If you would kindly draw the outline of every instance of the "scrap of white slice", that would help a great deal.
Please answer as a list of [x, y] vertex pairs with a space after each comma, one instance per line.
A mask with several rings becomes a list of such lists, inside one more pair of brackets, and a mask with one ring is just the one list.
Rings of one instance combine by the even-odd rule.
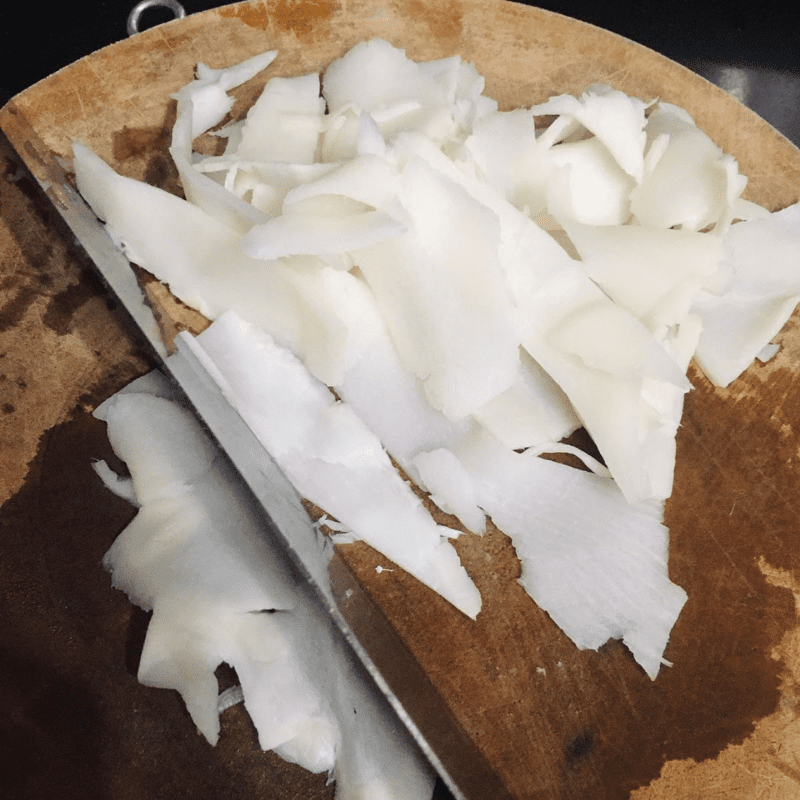
[[325, 106], [324, 100], [320, 96], [320, 81], [318, 73], [312, 73], [294, 78], [273, 77], [266, 85], [261, 95], [248, 112], [235, 155], [243, 159], [253, 160], [311, 164], [315, 159]]
[[[134, 603], [155, 613], [140, 663], [141, 682], [180, 690], [199, 729], [213, 744], [219, 734], [215, 669], [225, 659], [234, 664], [234, 653], [265, 634], [264, 627], [250, 612], [294, 608], [294, 586], [266, 546], [248, 510], [236, 499], [240, 490], [226, 463], [220, 460], [191, 414], [168, 400], [147, 394], [131, 393], [116, 396], [99, 408], [99, 414], [107, 423], [113, 448], [128, 463], [140, 508], [133, 521], [116, 540], [104, 557], [104, 564], [112, 573], [114, 586], [126, 592]], [[260, 656], [266, 660], [276, 654], [273, 637], [264, 637]]]
[[363, 539], [473, 619], [481, 608], [480, 595], [461, 564], [449, 540], [456, 532], [436, 524], [408, 485], [400, 477], [377, 439], [345, 403], [337, 402], [328, 389], [312, 377], [299, 360], [265, 334], [231, 313], [222, 317], [195, 340], [215, 367], [214, 373], [225, 394], [301, 495], [344, 523], [356, 538]]
[[196, 70], [197, 78], [178, 91], [176, 98], [186, 93], [195, 97], [192, 112], [191, 135], [193, 139], [221, 122], [232, 107], [234, 101], [229, 96], [224, 103], [228, 107], [223, 111], [222, 94], [246, 82], [270, 65], [278, 55], [278, 50], [270, 50], [226, 68], [214, 69], [202, 62], [198, 63]]
[[[328, 66], [323, 76], [322, 91], [330, 113], [334, 114], [347, 106], [369, 113], [385, 137], [401, 129], [418, 129], [438, 140], [443, 140], [455, 133], [456, 127], [447, 99], [448, 87], [447, 76], [434, 70], [425, 70], [417, 63], [407, 58], [405, 52], [380, 39], [373, 39], [358, 44]], [[442, 75], [446, 80], [437, 80]]]
[[104, 460], [100, 460], [92, 462], [92, 468], [107, 488], [119, 497], [126, 500], [133, 505], [138, 507], [138, 503], [132, 481], [130, 477], [121, 477], [114, 472]]
[[512, 305], [499, 260], [500, 232], [497, 216], [454, 182], [419, 158], [411, 157], [402, 170], [400, 200], [408, 216], [406, 233], [351, 254], [373, 292], [404, 365], [423, 382], [429, 402], [451, 419], [461, 419], [510, 386], [516, 379], [519, 343], [514, 326]]
[[522, 350], [520, 354], [518, 378], [512, 386], [475, 411], [473, 416], [509, 449], [521, 449], [558, 441], [575, 431], [581, 424], [562, 389], [530, 356], [526, 351]]
[[326, 114], [323, 121], [319, 151], [320, 162], [346, 162], [363, 154], [383, 155], [386, 145], [384, 134], [371, 114], [348, 103], [336, 112]]
[[634, 503], [650, 499], [663, 500], [671, 494], [675, 454], [674, 435], [680, 420], [675, 418], [675, 394], [681, 397], [690, 387], [686, 377], [671, 356], [640, 322], [610, 300], [577, 266], [571, 269], [565, 266], [534, 291], [518, 292], [517, 299], [523, 321], [521, 333], [523, 346], [562, 388], [599, 449], [607, 465], [628, 501]]
[[[597, 85], [589, 89], [578, 98], [570, 95], [554, 96], [544, 103], [532, 107], [531, 112], [536, 116], [556, 114], [575, 121], [594, 134], [624, 171], [640, 184], [644, 175], [645, 119], [646, 103], [607, 86]], [[545, 131], [543, 138], [548, 141], [551, 137]], [[553, 130], [557, 132], [561, 126], [554, 124]]]
[[197, 78], [184, 86], [173, 96], [177, 101], [176, 131], [174, 128], [172, 144], [179, 147], [184, 156], [189, 157], [193, 140], [213, 127], [222, 122], [233, 106], [233, 98], [227, 93], [232, 89], [248, 81], [271, 64], [278, 55], [278, 50], [272, 50], [257, 55], [228, 68], [213, 69], [201, 62], [196, 67]]
[[414, 159], [422, 160], [431, 170], [460, 187], [478, 204], [494, 214], [499, 225], [500, 239], [497, 255], [502, 268], [502, 275], [512, 295], [532, 290], [542, 281], [563, 267], [572, 265], [573, 260], [558, 242], [529, 217], [462, 163], [455, 163], [430, 141], [415, 133], [397, 135], [388, 154], [401, 168]]
[[670, 581], [668, 574], [668, 531], [662, 524], [661, 503], [628, 503], [613, 480], [524, 453], [510, 451], [483, 431], [459, 444], [454, 453], [472, 479], [476, 500], [498, 528], [509, 535], [522, 564], [521, 583], [535, 601], [580, 648], [597, 649], [610, 638], [622, 639], [652, 680], [657, 675], [672, 628], [687, 598], [685, 591]]
[[407, 58], [404, 51], [383, 40], [373, 39], [359, 44], [329, 66], [323, 77], [323, 94], [328, 102], [331, 119], [338, 129], [327, 131], [323, 148], [323, 157], [328, 158], [328, 152], [351, 152], [358, 115], [365, 113], [387, 141], [400, 131], [418, 131], [444, 149], [459, 145], [468, 134], [475, 121], [497, 109], [496, 101], [483, 95], [485, 80], [472, 65], [462, 61], [459, 56], [418, 63]]
[[[216, 669], [223, 661], [235, 667], [246, 706], [258, 733], [260, 745], [313, 772], [329, 772], [335, 780], [338, 800], [430, 800], [435, 776], [407, 735], [351, 662], [353, 657], [321, 607], [297, 586], [296, 578], [264, 537], [260, 518], [244, 498], [227, 461], [219, 456], [189, 413], [170, 400], [138, 391], [150, 389], [139, 382], [128, 391], [114, 396], [97, 411], [107, 422], [115, 450], [128, 460], [134, 485], [141, 490], [139, 513], [132, 524], [117, 539], [104, 560], [117, 587], [127, 592], [133, 601], [153, 610], [141, 657], [138, 678], [143, 684], [179, 690], [195, 723], [212, 744], [218, 740], [220, 726]], [[153, 569], [161, 572], [161, 580], [154, 582]], [[320, 559], [329, 558], [320, 545]]]
[[641, 224], [669, 228], [679, 226], [686, 230], [697, 231], [714, 224], [720, 233], [729, 225], [737, 207], [737, 201], [748, 180], [739, 174], [735, 160], [728, 156], [704, 133], [698, 128], [689, 114], [684, 109], [660, 101], [649, 115], [646, 130], [649, 147], [658, 151], [658, 156], [649, 158], [649, 169], [642, 183], [631, 193], [631, 211]]
[[[291, 585], [283, 578], [269, 552], [264, 549], [258, 530], [250, 523], [244, 511], [235, 506], [224, 516], [220, 511], [238, 491], [234, 476], [219, 463], [217, 454], [190, 413], [167, 400], [146, 394], [119, 394], [99, 408], [99, 416], [107, 422], [113, 450], [128, 464], [140, 513], [114, 543], [104, 559], [107, 566], [113, 569], [115, 586], [131, 594], [137, 604], [148, 610], [153, 607], [156, 597], [166, 591], [191, 596], [195, 594], [210, 602], [217, 601], [224, 611], [241, 612], [264, 608], [292, 608]], [[230, 530], [238, 529], [236, 548], [229, 548]], [[152, 531], [161, 527], [168, 533], [157, 538]]]
[[306, 600], [299, 597], [291, 612], [252, 612], [244, 622], [257, 634], [256, 623], [261, 626], [260, 638], [264, 642], [275, 642], [275, 653], [269, 653], [259, 639], [251, 639], [249, 652], [235, 665], [231, 659], [234, 654], [224, 654], [224, 660], [234, 666], [245, 700], [245, 706], [258, 732], [259, 744], [263, 750], [274, 749], [287, 760], [298, 763], [313, 772], [332, 771], [340, 745], [337, 721], [326, 696], [325, 685], [315, 674], [315, 664], [321, 661], [330, 669], [336, 670], [336, 651], [332, 648], [326, 653], [327, 638], [324, 622], [311, 623], [307, 618]]
[[206, 175], [200, 174], [193, 168], [192, 145], [195, 138], [221, 122], [232, 108], [233, 100], [228, 91], [253, 77], [268, 66], [277, 57], [277, 51], [269, 51], [226, 69], [214, 70], [201, 63], [197, 67], [197, 79], [182, 87], [174, 97], [177, 101], [176, 119], [173, 128], [170, 152], [179, 174], [186, 198], [235, 230], [243, 232], [254, 224], [265, 221], [265, 215], [255, 208], [233, 196]]
[[689, 313], [693, 298], [704, 284], [718, 271], [723, 252], [719, 237], [683, 230], [676, 230], [640, 225], [612, 226], [591, 226], [569, 221], [565, 227], [582, 260], [583, 269], [614, 301], [634, 315], [659, 339], [665, 338], [669, 329], [682, 323]]
[[[144, 685], [175, 690], [180, 693], [197, 728], [213, 746], [218, 742], [221, 727], [218, 706], [218, 683], [214, 672], [223, 661], [246, 673], [250, 659], [265, 665], [281, 657], [284, 648], [280, 631], [272, 615], [257, 610], [226, 613], [219, 608], [217, 599], [207, 603], [200, 592], [193, 594], [173, 593], [167, 587], [156, 597], [141, 656], [137, 678]], [[324, 753], [331, 753], [335, 739], [329, 734], [318, 739], [317, 748]], [[153, 539], [169, 529], [169, 525], [163, 522], [147, 530]], [[284, 729], [284, 736], [270, 737], [274, 745], [282, 743], [292, 737], [292, 731]], [[295, 691], [295, 699], [304, 712], [309, 704], [301, 692]], [[135, 593], [116, 583], [116, 588], [123, 589], [138, 606]], [[334, 763], [331, 757], [318, 771], [331, 769]], [[141, 573], [136, 573], [131, 578], [134, 588]], [[311, 770], [314, 764], [312, 760], [301, 765]], [[106, 565], [117, 575], [112, 561]]]
[[84, 146], [76, 143], [74, 163], [79, 190], [130, 259], [169, 285], [174, 295], [213, 320], [230, 308], [265, 330], [302, 358], [315, 375], [330, 385], [341, 379], [345, 329], [325, 298], [320, 276], [321, 262], [310, 265], [252, 259], [241, 251], [239, 234], [192, 204], [154, 187], [119, 175]]
[[[319, 77], [314, 74], [291, 79], [272, 78], [238, 130], [222, 158], [195, 158], [191, 151], [192, 140], [206, 129], [197, 129], [195, 106], [210, 89], [202, 80], [194, 81], [177, 94], [178, 105], [170, 152], [179, 171], [186, 198], [241, 233], [267, 221], [278, 199], [270, 188], [255, 180], [236, 191], [232, 185], [239, 169], [253, 162], [263, 164], [266, 169], [273, 164], [287, 164], [310, 167], [314, 161], [323, 117], [324, 105], [319, 97]], [[221, 164], [227, 165], [228, 174], [222, 184], [211, 179]], [[224, 113], [212, 117], [208, 109], [202, 117], [214, 125], [224, 117]], [[231, 82], [220, 79], [223, 84], [212, 84], [217, 94]], [[227, 112], [225, 103], [220, 97], [218, 112]], [[222, 93], [229, 109], [233, 99]], [[249, 191], [248, 202], [242, 197]]]
[[228, 155], [204, 157], [194, 162], [194, 169], [209, 175], [222, 184], [226, 190], [263, 212], [267, 218], [281, 215], [284, 200], [288, 193], [297, 187], [316, 180], [334, 169], [338, 165], [330, 163], [296, 164], [281, 162], [264, 162], [241, 159], [237, 155]]
[[[397, 137], [389, 154], [401, 167], [418, 158], [435, 173], [459, 186], [481, 207], [495, 216], [500, 229], [500, 241], [497, 253], [506, 287], [513, 297], [528, 296], [535, 292], [541, 283], [563, 268], [571, 269], [576, 263], [553, 238], [493, 188], [475, 175], [463, 170], [424, 137], [412, 133]], [[533, 446], [557, 439], [572, 432], [580, 423], [566, 396], [542, 368], [521, 354], [515, 381], [507, 388], [473, 411], [473, 415], [511, 446]], [[429, 441], [428, 448], [449, 446], [445, 438], [435, 443]], [[519, 311], [511, 310], [509, 320]]]
[[188, 157], [184, 156], [178, 147], [171, 147], [170, 154], [178, 170], [186, 199], [213, 217], [217, 222], [225, 224], [237, 233], [243, 234], [255, 225], [265, 223], [269, 218], [269, 214], [261, 207], [246, 201], [216, 181], [213, 176], [195, 169]]
[[332, 386], [377, 437], [390, 455], [415, 481], [420, 482], [420, 477], [413, 467], [412, 460], [418, 452], [444, 446], [464, 436], [469, 427], [469, 420], [451, 421], [427, 402], [421, 381], [405, 368], [392, 341], [373, 294], [364, 281], [353, 274], [327, 268], [323, 273], [326, 294], [347, 329], [345, 364], [341, 380]]
[[[429, 61], [417, 62], [421, 71], [431, 77], [439, 87], [443, 98], [446, 103], [457, 104], [461, 101], [469, 101], [474, 102], [479, 100], [485, 87], [485, 78], [480, 75], [472, 64], [463, 61], [461, 57], [457, 55]], [[482, 108], [487, 109], [492, 108], [496, 109], [496, 101], [489, 98], [483, 98]]]
[[[443, 141], [442, 146], [446, 151], [451, 145], [461, 143], [469, 134], [474, 127], [484, 116], [494, 113], [498, 110], [498, 104], [496, 100], [483, 94], [485, 87], [485, 78], [477, 70], [473, 64], [460, 59], [455, 76], [455, 92], [452, 96], [448, 87], [444, 87], [448, 101], [454, 97], [450, 110], [453, 119], [456, 124], [456, 130], [454, 141]], [[429, 68], [438, 62], [426, 62], [421, 65], [423, 69]]]
[[546, 211], [546, 185], [554, 164], [548, 157], [549, 145], [536, 138], [533, 114], [524, 108], [511, 111], [496, 111], [477, 120], [464, 146], [474, 160], [482, 180], [517, 208], [533, 216]]
[[333, 113], [349, 103], [369, 112], [391, 108], [410, 101], [421, 106], [438, 104], [445, 101], [445, 93], [432, 75], [406, 56], [405, 52], [380, 39], [359, 42], [344, 55], [331, 63], [324, 72], [322, 83], [322, 93], [327, 103], [329, 112]]
[[547, 155], [553, 166], [546, 189], [547, 207], [550, 214], [561, 220], [573, 220], [582, 224], [621, 227], [626, 223], [630, 215], [630, 195], [637, 182], [623, 170], [600, 139], [593, 137], [577, 142], [560, 144], [548, 150]]
[[415, 456], [413, 463], [429, 492], [431, 500], [442, 510], [457, 517], [464, 527], [477, 534], [483, 534], [485, 530], [485, 513], [479, 505], [473, 481], [461, 463], [449, 449], [437, 448], [432, 450], [421, 452]]
[[372, 208], [386, 211], [397, 206], [397, 198], [400, 182], [400, 177], [396, 167], [385, 158], [374, 154], [362, 154], [355, 157], [339, 165], [333, 165], [332, 169], [314, 180], [309, 181], [290, 190], [285, 196], [283, 210], [287, 211], [296, 204], [321, 195], [340, 195], [362, 203]]
[[670, 336], [662, 340], [662, 344], [685, 374], [688, 370], [689, 364], [695, 355], [703, 327], [703, 323], [700, 315], [692, 311], [687, 316], [674, 330]]
[[[326, 622], [327, 641], [321, 641], [319, 651], [322, 657], [315, 659], [307, 658], [305, 663], [314, 663], [316, 681], [326, 687], [330, 706], [337, 719], [340, 739], [333, 776], [337, 783], [336, 800], [429, 800], [434, 792], [435, 775], [394, 715], [386, 702], [377, 702], [373, 688], [366, 685], [361, 672], [354, 671], [343, 638], [327, 619], [322, 620], [322, 612], [306, 603], [301, 609], [316, 629]], [[333, 671], [327, 664], [328, 653], [332, 653], [334, 661], [343, 666]], [[301, 644], [307, 642], [309, 637], [305, 630], [298, 629]]]
[[703, 327], [696, 353], [697, 362], [708, 378], [718, 386], [727, 386], [747, 368], [762, 349], [778, 334], [800, 301], [800, 204], [795, 204], [766, 217], [732, 224], [723, 239], [724, 251], [723, 263], [732, 269], [732, 280], [727, 290], [718, 295], [704, 290], [695, 299], [693, 309], [702, 319]]
[[[314, 74], [291, 79], [275, 78], [270, 80], [226, 151], [223, 159], [195, 159], [191, 151], [192, 140], [206, 129], [197, 128], [195, 106], [210, 90], [207, 84], [199, 80], [181, 90], [177, 95], [178, 105], [170, 152], [179, 171], [186, 198], [241, 233], [268, 220], [273, 193], [267, 191], [267, 198], [262, 197], [255, 186], [246, 186], [238, 192], [227, 190], [235, 177], [229, 175], [222, 185], [210, 177], [214, 165], [222, 162], [230, 165], [229, 169], [238, 171], [239, 165], [254, 162], [266, 164], [281, 163], [310, 166], [314, 163], [325, 105], [319, 96], [319, 77]], [[202, 118], [213, 125], [219, 122], [232, 104], [232, 99], [222, 91], [231, 82], [223, 80], [221, 84], [212, 84], [217, 96], [221, 92], [216, 115], [211, 115], [211, 109], [205, 109]], [[255, 190], [258, 203], [246, 202], [242, 195], [249, 190], [251, 201]]]
[[296, 255], [337, 255], [366, 247], [403, 233], [405, 226], [384, 212], [373, 209], [348, 197], [337, 194], [320, 194], [295, 203], [288, 207], [283, 214], [265, 223], [254, 226], [242, 239], [241, 246], [244, 253], [254, 258], [271, 260]]

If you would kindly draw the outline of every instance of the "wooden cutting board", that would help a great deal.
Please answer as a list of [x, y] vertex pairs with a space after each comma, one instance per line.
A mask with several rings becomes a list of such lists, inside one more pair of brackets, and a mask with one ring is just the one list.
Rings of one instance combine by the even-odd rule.
[[[665, 654], [674, 664], [651, 683], [620, 643], [579, 652], [516, 583], [519, 567], [507, 538], [497, 531], [460, 538], [456, 547], [484, 597], [484, 610], [474, 623], [398, 569], [364, 545], [340, 547], [335, 565], [336, 581], [358, 586], [346, 613], [374, 639], [374, 656], [402, 696], [412, 684], [411, 712], [470, 797], [557, 800], [686, 800], [690, 798], [793, 798], [800, 794], [800, 722], [796, 719], [800, 673], [800, 473], [795, 425], [800, 426], [800, 329], [796, 315], [780, 335], [781, 351], [767, 364], [757, 364], [726, 390], [714, 389], [695, 368], [679, 438], [675, 489], [666, 509], [671, 535], [670, 577], [690, 594]], [[98, 714], [78, 718], [104, 764], [103, 774], [76, 772], [113, 799], [133, 796], [125, 786], [136, 782], [139, 797], [160, 797], [165, 777], [146, 765], [162, 756], [183, 796], [200, 798], [217, 779], [216, 797], [326, 797], [331, 790], [260, 755], [244, 718], [227, 711], [229, 737], [216, 752], [194, 739], [193, 727], [179, 707], [151, 712], [161, 693], [131, 685], [143, 620], [115, 597], [97, 561], [130, 516], [93, 490], [85, 443], [103, 439], [87, 412], [131, 379], [152, 367], [62, 228], [53, 222], [4, 144], [5, 173], [0, 196], [0, 485], [4, 622], [0, 667], [9, 671], [11, 644], [41, 645], [39, 676], [49, 687], [48, 658], [67, 676], [88, 673], [105, 676], [86, 691]], [[219, 68], [273, 47], [281, 54], [268, 71], [237, 91], [236, 117], [254, 99], [267, 77], [318, 71], [362, 38], [384, 37], [418, 60], [461, 54], [487, 78], [486, 92], [508, 110], [603, 81], [631, 94], [681, 104], [751, 179], [744, 196], [776, 210], [800, 199], [800, 151], [734, 99], [675, 63], [615, 35], [549, 12], [495, 0], [281, 0], [252, 1], [172, 22], [93, 54], [21, 93], [0, 111], [0, 128], [35, 172], [38, 147], [69, 159], [73, 139], [81, 140], [123, 173], [180, 192], [166, 149], [175, 112], [169, 96], [192, 78], [197, 60]], [[54, 544], [47, 531], [65, 504], [44, 502], [50, 482], [71, 478], [72, 545]], [[11, 722], [38, 741], [34, 678], [12, 682]], [[166, 311], [165, 332], [202, 329], [207, 321], [171, 302], [164, 289], [145, 280], [154, 302]], [[19, 785], [39, 771], [58, 781], [52, 767], [35, 760], [26, 774], [16, 759]], [[88, 646], [92, 630], [122, 648]], [[91, 533], [91, 553], [84, 562], [79, 526]], [[67, 731], [57, 745], [75, 772]], [[130, 722], [133, 708], [151, 727]], [[206, 783], [191, 783], [200, 763]]]

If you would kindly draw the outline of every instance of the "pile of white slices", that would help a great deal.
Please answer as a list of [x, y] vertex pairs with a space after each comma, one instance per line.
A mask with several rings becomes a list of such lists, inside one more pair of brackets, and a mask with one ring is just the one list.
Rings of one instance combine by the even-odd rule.
[[[298, 588], [297, 578], [270, 546], [261, 529], [263, 522], [243, 493], [237, 476], [191, 413], [176, 400], [174, 387], [157, 371], [136, 381], [101, 405], [94, 414], [107, 422], [111, 445], [128, 466], [130, 478], [118, 478], [102, 460], [93, 466], [109, 488], [138, 506], [137, 515], [108, 551], [103, 564], [112, 571], [114, 584], [145, 610], [152, 611], [137, 675], [142, 684], [179, 691], [197, 728], [214, 745], [221, 734], [220, 713], [242, 698], [256, 730], [260, 746], [314, 773], [327, 773], [336, 783], [336, 800], [430, 800], [435, 776], [404, 729], [355, 668], [343, 638], [320, 605]], [[215, 671], [223, 661], [234, 668], [240, 684], [220, 694]], [[327, 559], [320, 539], [320, 560]]]
[[[482, 601], [450, 541], [461, 532], [436, 524], [389, 457], [467, 531], [482, 534], [487, 516], [510, 537], [522, 564], [521, 584], [580, 648], [597, 648], [610, 638], [620, 638], [653, 680], [686, 594], [668, 578], [668, 530], [662, 525], [664, 504], [672, 490], [675, 444], [692, 357], [714, 384], [725, 386], [762, 355], [800, 300], [800, 204], [774, 213], [740, 198], [747, 180], [683, 109], [655, 100], [647, 103], [605, 86], [592, 86], [580, 97], [558, 96], [531, 108], [500, 112], [474, 67], [459, 57], [416, 63], [385, 40], [358, 43], [320, 75], [270, 79], [245, 119], [219, 127], [233, 106], [228, 91], [269, 66], [278, 52], [265, 53], [228, 69], [197, 68], [197, 78], [179, 91], [171, 150], [187, 199], [119, 175], [82, 145], [74, 144], [78, 188], [130, 259], [167, 284], [174, 295], [216, 322], [191, 343], [227, 396], [300, 492], [336, 520], [345, 537], [366, 541], [474, 618]], [[139, 556], [117, 543], [109, 556], [115, 583], [141, 603]], [[582, 425], [590, 434], [605, 464], [560, 442]], [[193, 152], [194, 139], [209, 131], [226, 141], [214, 157]], [[538, 456], [560, 450], [576, 453], [589, 469], [582, 471]], [[175, 612], [181, 623], [216, 596], [199, 588], [195, 604]], [[159, 542], [166, 537], [157, 515], [147, 527]], [[145, 600], [155, 610], [168, 581]]]

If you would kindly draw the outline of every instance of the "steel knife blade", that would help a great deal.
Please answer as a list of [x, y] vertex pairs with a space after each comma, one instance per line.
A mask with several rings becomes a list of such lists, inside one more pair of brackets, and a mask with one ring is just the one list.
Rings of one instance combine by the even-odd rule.
[[[109, 290], [128, 313], [136, 329], [196, 415], [234, 467], [263, 514], [266, 529], [337, 628], [372, 681], [456, 800], [491, 796], [500, 799], [510, 797], [478, 749], [455, 720], [442, 721], [428, 710], [435, 701], [435, 690], [420, 669], [414, 667], [388, 623], [377, 615], [365, 614], [364, 590], [340, 559], [320, 560], [317, 534], [297, 492], [257, 438], [227, 400], [199, 358], [188, 333], [176, 336], [173, 354], [163, 340], [155, 314], [147, 302], [131, 264], [71, 182], [63, 163], [51, 152], [11, 101], [0, 112], [0, 129], [62, 219], [66, 222]], [[344, 596], [363, 600], [347, 618], [341, 609]], [[391, 685], [384, 676], [387, 669], [393, 673]], [[379, 653], [380, 669], [371, 654]], [[425, 734], [416, 722], [423, 719]], [[358, 634], [349, 623], [355, 619]]]

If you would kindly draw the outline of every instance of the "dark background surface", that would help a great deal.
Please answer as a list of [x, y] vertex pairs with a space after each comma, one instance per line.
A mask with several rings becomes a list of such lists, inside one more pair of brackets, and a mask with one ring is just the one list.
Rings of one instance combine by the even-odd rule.
[[[545, 0], [534, 5], [586, 21], [627, 37], [682, 62], [695, 60], [745, 66], [758, 66], [800, 73], [800, 29], [791, 5], [777, 2], [746, 4], [721, 0], [685, 0], [590, 2], [583, 0]], [[2, 41], [0, 45], [0, 103], [60, 68], [95, 50], [125, 37], [127, 16], [135, 0], [78, 0], [42, 6], [8, 7], [3, 12]], [[225, 4], [216, 0], [183, 0], [188, 15]], [[142, 17], [142, 27], [171, 18], [171, 12], [152, 8]], [[447, 0], [429, 0], [438, 4]]]

